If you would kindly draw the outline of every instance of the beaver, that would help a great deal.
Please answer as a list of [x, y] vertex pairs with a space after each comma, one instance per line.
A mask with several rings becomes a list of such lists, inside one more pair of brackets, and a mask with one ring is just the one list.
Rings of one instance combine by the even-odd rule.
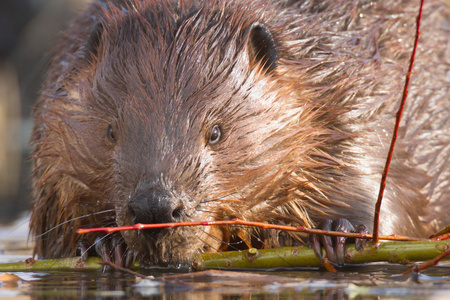
[[[95, 244], [108, 257], [111, 244], [113, 255], [134, 257], [150, 264], [181, 264], [199, 253], [224, 250], [224, 245], [271, 247], [297, 244], [306, 241], [303, 235], [229, 227], [193, 227], [137, 231], [112, 234], [76, 234], [78, 228], [131, 225], [137, 223], [155, 223], [239, 219], [316, 228], [321, 221], [345, 218], [352, 224], [372, 224], [376, 199], [413, 45], [418, 4], [412, 1], [319, 0], [291, 1], [272, 0], [212, 1], [188, 0], [98, 0], [90, 5], [81, 16], [74, 20], [56, 44], [46, 80], [34, 110], [35, 127], [31, 138], [33, 169], [33, 203], [29, 234], [36, 240], [34, 254], [44, 258], [73, 256]], [[449, 222], [450, 84], [449, 10], [445, 3], [432, 0], [425, 4], [422, 27], [408, 98], [390, 171], [381, 212], [380, 233], [423, 237]]]

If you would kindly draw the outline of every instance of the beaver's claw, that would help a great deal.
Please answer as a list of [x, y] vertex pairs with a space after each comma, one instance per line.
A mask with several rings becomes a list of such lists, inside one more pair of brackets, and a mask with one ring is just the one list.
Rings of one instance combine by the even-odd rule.
[[126, 251], [126, 247], [124, 243], [120, 242], [118, 237], [114, 236], [110, 238], [97, 238], [94, 244], [95, 248], [95, 251], [89, 251], [92, 250], [92, 245], [86, 240], [81, 240], [79, 247], [82, 258], [86, 261], [88, 259], [89, 255], [98, 256], [102, 259], [102, 262], [107, 263], [113, 263], [118, 266], [127, 268], [131, 265], [132, 259], [132, 251]]
[[[344, 264], [345, 252], [345, 243], [347, 239], [346, 237], [335, 237], [313, 234], [310, 237], [313, 249], [318, 258], [323, 262], [324, 260], [321, 247], [324, 247], [327, 259], [332, 263], [340, 266]], [[319, 225], [319, 229], [330, 231], [350, 232], [361, 233], [368, 233], [369, 231], [365, 225], [360, 225], [355, 228], [347, 219], [339, 219], [337, 220], [325, 220]], [[356, 249], [361, 249], [364, 243], [363, 239], [356, 238], [355, 241]]]

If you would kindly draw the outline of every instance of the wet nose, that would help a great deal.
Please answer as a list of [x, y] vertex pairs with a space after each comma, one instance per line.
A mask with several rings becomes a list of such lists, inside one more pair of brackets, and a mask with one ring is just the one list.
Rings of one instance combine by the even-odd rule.
[[131, 217], [134, 223], [152, 224], [159, 223], [168, 223], [181, 221], [184, 209], [184, 205], [174, 205], [174, 200], [169, 197], [165, 192], [152, 189], [145, 192], [139, 192], [130, 201], [129, 206]]

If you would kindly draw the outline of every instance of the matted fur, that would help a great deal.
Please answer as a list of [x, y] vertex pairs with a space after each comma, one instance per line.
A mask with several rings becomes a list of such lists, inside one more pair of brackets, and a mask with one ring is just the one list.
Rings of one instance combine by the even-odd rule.
[[[96, 235], [78, 236], [76, 228], [124, 225], [130, 225], [129, 200], [151, 188], [162, 192], [170, 206], [183, 208], [179, 218], [184, 221], [217, 220], [235, 218], [273, 223], [315, 226], [323, 219], [347, 218], [354, 224], [372, 225], [375, 201], [413, 43], [418, 5], [412, 1], [223, 1], [116, 0], [95, 2], [61, 35], [49, 67], [48, 77], [34, 111], [36, 122], [32, 138], [34, 197], [30, 231], [36, 242], [35, 255], [46, 257], [72, 256], [83, 237], [94, 243]], [[449, 8], [438, 1], [427, 1], [422, 22], [422, 32], [410, 87], [408, 101], [392, 163], [381, 213], [381, 233], [425, 236], [449, 221], [450, 82]], [[216, 251], [230, 236], [229, 228], [190, 228], [165, 230], [152, 234], [129, 232], [121, 234], [130, 252], [151, 263], [180, 263], [203, 251]], [[248, 29], [257, 22], [266, 25], [273, 37], [278, 56], [275, 69], [269, 72], [260, 62], [249, 60]], [[258, 233], [266, 247], [297, 243], [297, 237], [272, 233]], [[208, 134], [215, 124], [220, 125], [223, 136], [217, 145], [208, 144]], [[250, 231], [234, 232], [244, 240], [251, 241]], [[107, 139], [110, 125], [116, 142]]]

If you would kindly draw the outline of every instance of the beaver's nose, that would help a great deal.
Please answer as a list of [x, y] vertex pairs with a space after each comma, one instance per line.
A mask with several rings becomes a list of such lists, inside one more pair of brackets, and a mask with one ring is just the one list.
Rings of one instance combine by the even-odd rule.
[[163, 191], [155, 189], [150, 189], [146, 191], [137, 193], [131, 200], [129, 204], [129, 208], [132, 221], [136, 223], [150, 224], [161, 223], [181, 222], [184, 211], [184, 205], [176, 205], [174, 200]]

